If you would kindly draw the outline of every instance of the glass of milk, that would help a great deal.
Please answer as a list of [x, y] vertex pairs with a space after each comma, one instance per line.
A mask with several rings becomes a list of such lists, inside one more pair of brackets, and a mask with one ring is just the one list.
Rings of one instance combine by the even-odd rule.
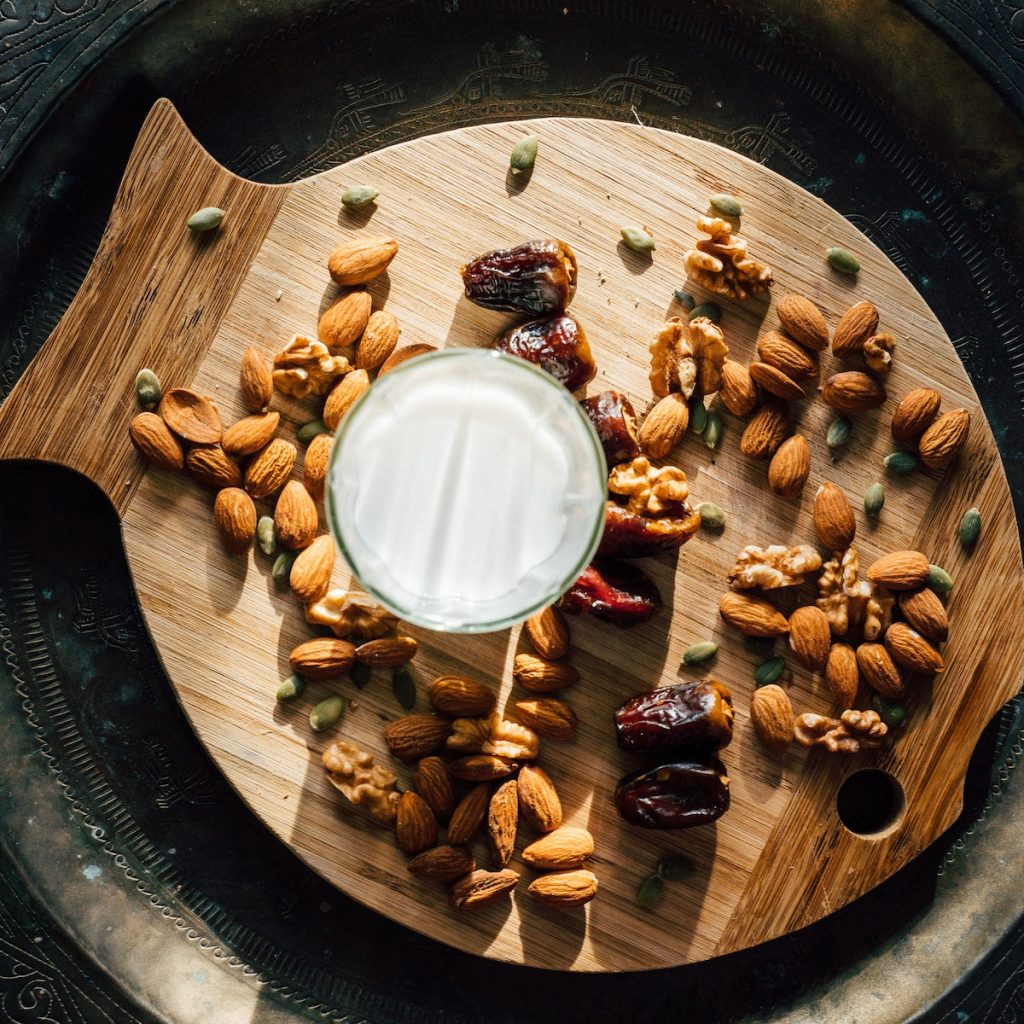
[[390, 611], [412, 624], [449, 632], [481, 632], [501, 629], [529, 617], [566, 591], [594, 556], [603, 528], [607, 473], [603, 451], [591, 423], [572, 395], [549, 374], [529, 363], [491, 350], [456, 347], [410, 359], [376, 381], [348, 413], [337, 431], [326, 482], [326, 510], [332, 533], [360, 584]]

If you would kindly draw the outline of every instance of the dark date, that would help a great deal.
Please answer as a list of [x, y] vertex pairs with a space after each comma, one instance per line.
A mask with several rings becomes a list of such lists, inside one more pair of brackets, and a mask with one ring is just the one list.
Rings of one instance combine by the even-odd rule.
[[649, 620], [662, 608], [662, 601], [656, 585], [646, 573], [629, 563], [601, 560], [591, 563], [560, 601], [561, 610], [575, 615], [586, 613], [622, 628], [633, 627]]
[[618, 747], [631, 752], [663, 755], [685, 753], [701, 756], [713, 753], [728, 745], [732, 738], [734, 715], [730, 690], [718, 680], [710, 679], [663, 687], [637, 695], [619, 708], [614, 716]]
[[630, 461], [640, 453], [636, 435], [636, 414], [629, 400], [618, 391], [606, 391], [589, 398], [580, 403], [595, 428], [605, 454], [609, 471], [620, 463]]
[[598, 557], [623, 558], [630, 559], [650, 556], [680, 548], [699, 529], [701, 516], [684, 505], [685, 515], [654, 518], [632, 512], [610, 500], [606, 506], [604, 530], [597, 552]]
[[687, 761], [667, 764], [651, 769], [632, 773], [620, 779], [615, 792], [615, 803], [620, 814], [629, 822], [643, 827], [667, 830], [693, 827], [709, 823], [720, 817], [729, 807], [729, 788], [726, 770], [716, 758], [707, 763]]
[[532, 363], [542, 368], [571, 391], [575, 391], [594, 378], [597, 370], [585, 332], [577, 320], [571, 314], [560, 314], [553, 317], [534, 321], [515, 327], [501, 335], [494, 343], [493, 348]]
[[475, 258], [461, 268], [466, 298], [485, 308], [524, 313], [534, 317], [543, 317], [564, 311], [574, 295], [577, 276], [577, 261], [568, 244], [556, 239], [527, 241], [516, 247], [491, 251]]

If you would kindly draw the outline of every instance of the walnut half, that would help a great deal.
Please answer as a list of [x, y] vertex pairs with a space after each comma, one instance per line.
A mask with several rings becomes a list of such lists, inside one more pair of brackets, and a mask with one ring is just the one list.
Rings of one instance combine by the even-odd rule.
[[337, 379], [353, 368], [345, 356], [331, 354], [324, 342], [296, 334], [274, 358], [273, 381], [275, 388], [283, 393], [299, 399], [314, 395], [322, 396], [330, 392]]
[[502, 719], [500, 712], [495, 711], [485, 718], [470, 718], [455, 719], [452, 725], [453, 732], [446, 741], [447, 748], [454, 752], [465, 754], [484, 754], [519, 760], [528, 760], [536, 757], [539, 749], [539, 738], [534, 731], [518, 723]]
[[362, 592], [334, 588], [318, 601], [306, 605], [305, 614], [308, 622], [329, 627], [337, 637], [346, 639], [371, 640], [393, 635], [397, 629], [399, 619], [376, 602], [368, 595]]
[[653, 467], [647, 457], [639, 456], [628, 463], [622, 463], [613, 468], [608, 480], [608, 489], [611, 493], [629, 498], [625, 508], [636, 514], [655, 517], [667, 514], [677, 514], [688, 498], [688, 484], [685, 472], [674, 466]]
[[839, 720], [812, 713], [804, 713], [797, 717], [794, 723], [794, 739], [804, 747], [821, 746], [831, 752], [844, 753], [856, 753], [860, 751], [879, 747], [888, 730], [875, 710], [859, 711], [850, 709], [843, 712]]
[[780, 545], [773, 545], [763, 549], [751, 544], [740, 552], [728, 579], [734, 588], [740, 590], [757, 588], [772, 589], [802, 585], [806, 573], [817, 571], [822, 565], [821, 557], [815, 549], [808, 545], [800, 545], [790, 548]]
[[768, 266], [748, 256], [746, 240], [732, 234], [732, 225], [726, 219], [702, 216], [697, 219], [697, 229], [711, 237], [697, 241], [694, 248], [687, 252], [685, 262], [690, 277], [699, 285], [717, 294], [736, 299], [742, 299], [765, 292], [773, 282], [773, 272]]
[[686, 323], [680, 317], [672, 317], [661, 328], [650, 347], [651, 359], [650, 381], [654, 396], [661, 398], [675, 391], [688, 400], [697, 391], [705, 396], [718, 392], [722, 381], [722, 372], [728, 352], [723, 333], [710, 319], [702, 316]]
[[322, 754], [322, 762], [328, 773], [328, 779], [352, 804], [365, 807], [376, 820], [386, 824], [391, 823], [395, 819], [399, 797], [397, 790], [397, 776], [387, 768], [374, 764], [374, 756], [351, 742], [339, 740], [331, 744]]
[[832, 635], [843, 636], [852, 628], [862, 628], [865, 640], [873, 641], [882, 635], [891, 621], [894, 599], [887, 589], [859, 578], [859, 560], [856, 548], [852, 545], [844, 552], [836, 552], [831, 560], [826, 562], [818, 582], [819, 596], [815, 603], [826, 614]]

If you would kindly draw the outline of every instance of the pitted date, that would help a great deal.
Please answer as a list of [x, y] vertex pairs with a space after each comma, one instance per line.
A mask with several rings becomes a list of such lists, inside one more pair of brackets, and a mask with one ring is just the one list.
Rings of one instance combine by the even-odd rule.
[[648, 575], [629, 563], [601, 560], [591, 563], [561, 599], [560, 606], [566, 612], [576, 615], [587, 612], [599, 619], [610, 622], [621, 628], [636, 626], [651, 619], [662, 608], [662, 601], [656, 585]]
[[681, 547], [699, 528], [701, 517], [684, 505], [686, 515], [654, 518], [632, 512], [610, 500], [606, 506], [604, 530], [597, 552], [599, 557], [632, 559], [654, 555]]
[[729, 744], [732, 738], [734, 712], [730, 690], [718, 680], [709, 678], [674, 686], [667, 686], [639, 694], [621, 706], [615, 713], [615, 727], [619, 748], [632, 752], [665, 755], [685, 752], [702, 756], [714, 753]]
[[594, 427], [603, 448], [609, 470], [621, 463], [630, 461], [640, 453], [636, 435], [636, 414], [629, 400], [618, 391], [606, 391], [586, 399], [580, 403]]
[[491, 309], [524, 313], [534, 317], [543, 317], [564, 311], [574, 295], [577, 276], [577, 261], [568, 244], [556, 239], [529, 241], [512, 248], [495, 250], [476, 257], [461, 268], [466, 297], [478, 305]]
[[665, 764], [652, 769], [632, 773], [620, 779], [615, 792], [615, 803], [620, 814], [628, 821], [639, 826], [664, 830], [688, 828], [710, 823], [720, 817], [729, 807], [729, 784], [725, 768], [716, 758], [707, 763], [692, 761]]
[[573, 392], [591, 380], [596, 374], [596, 366], [583, 328], [573, 316], [568, 313], [526, 323], [511, 329], [500, 336], [493, 345], [495, 349], [528, 361], [542, 368]]

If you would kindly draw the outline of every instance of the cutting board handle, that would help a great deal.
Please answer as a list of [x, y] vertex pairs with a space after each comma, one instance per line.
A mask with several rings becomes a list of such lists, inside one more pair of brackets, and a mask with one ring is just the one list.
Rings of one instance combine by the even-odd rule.
[[[167, 387], [190, 381], [208, 349], [219, 324], [263, 240], [288, 188], [249, 183], [225, 170], [200, 146], [168, 99], [160, 99], [148, 114], [134, 147], [99, 246], [83, 284], [61, 320], [0, 409], [0, 459], [36, 459], [63, 464], [93, 479], [122, 513], [145, 468], [128, 440], [127, 426], [137, 411], [133, 383], [139, 368], [152, 367]], [[228, 212], [220, 229], [207, 234], [192, 234], [185, 221], [197, 208], [217, 206]]]

